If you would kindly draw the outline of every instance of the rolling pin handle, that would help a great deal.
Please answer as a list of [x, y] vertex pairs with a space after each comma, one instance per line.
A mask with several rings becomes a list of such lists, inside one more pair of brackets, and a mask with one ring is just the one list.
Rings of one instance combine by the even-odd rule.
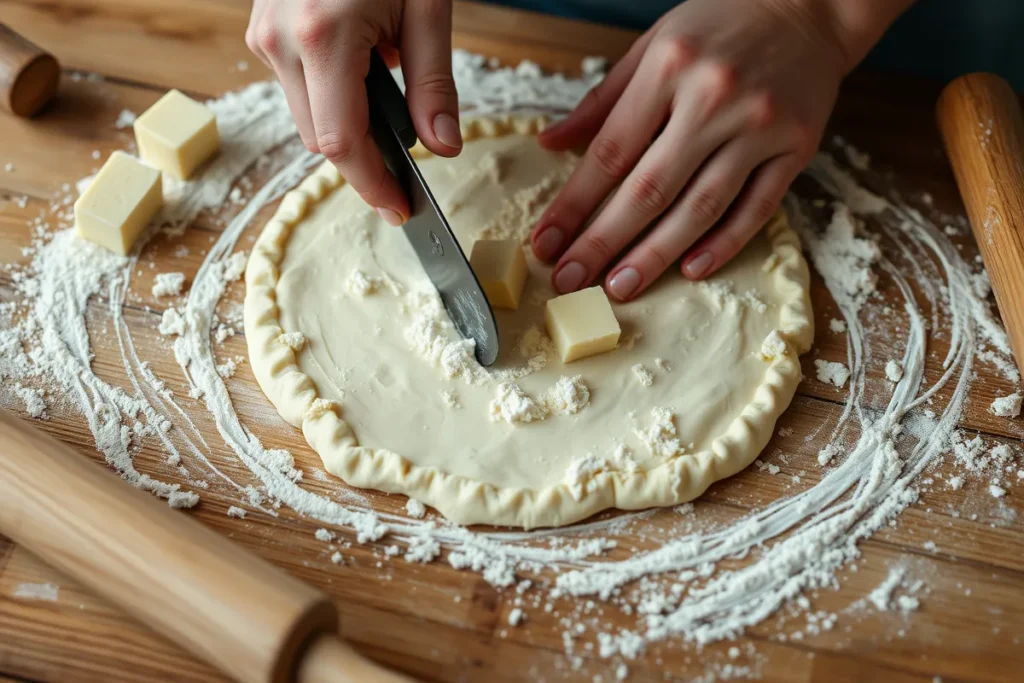
[[17, 116], [30, 117], [36, 114], [56, 93], [60, 78], [60, 65], [54, 57], [18, 34], [4, 24], [0, 22], [0, 106]]

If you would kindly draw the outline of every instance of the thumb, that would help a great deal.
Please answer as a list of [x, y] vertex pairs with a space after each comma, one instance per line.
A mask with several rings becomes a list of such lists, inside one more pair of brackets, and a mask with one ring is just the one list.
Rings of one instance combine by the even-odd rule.
[[406, 3], [403, 17], [400, 55], [410, 113], [419, 138], [427, 148], [436, 154], [448, 157], [458, 155], [463, 143], [459, 125], [458, 98], [452, 74], [451, 55], [452, 7], [448, 0], [413, 0]]

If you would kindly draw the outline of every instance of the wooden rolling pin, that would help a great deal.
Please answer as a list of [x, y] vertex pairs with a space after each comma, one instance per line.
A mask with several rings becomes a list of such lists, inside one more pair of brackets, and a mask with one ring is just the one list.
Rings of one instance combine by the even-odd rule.
[[56, 59], [51, 55], [16, 33], [4, 24], [0, 22], [0, 105], [17, 116], [30, 117], [39, 111], [56, 93], [60, 77], [60, 67]]
[[120, 481], [113, 473], [11, 415], [0, 410], [0, 531], [47, 562], [95, 591], [137, 619], [240, 682], [298, 681], [302, 683], [397, 683], [410, 680], [388, 672], [358, 655], [337, 637], [337, 611], [327, 596], [230, 542], [186, 514], [173, 511], [165, 503]]
[[992, 74], [976, 73], [958, 78], [945, 87], [938, 100], [937, 113], [938, 125], [985, 265], [990, 277], [997, 304], [1010, 339], [1017, 365], [1024, 377], [1024, 118], [1017, 95], [1006, 81]]

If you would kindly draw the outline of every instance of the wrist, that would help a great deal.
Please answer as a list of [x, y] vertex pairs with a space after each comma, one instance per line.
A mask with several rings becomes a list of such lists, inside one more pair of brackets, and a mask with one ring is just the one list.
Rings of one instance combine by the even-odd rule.
[[844, 76], [856, 66], [879, 40], [895, 19], [916, 0], [759, 0], [763, 5], [801, 26], [804, 31], [827, 52], [831, 52], [837, 68]]
[[860, 63], [898, 17], [913, 4], [916, 0], [804, 0], [811, 2], [819, 2], [826, 6], [826, 12], [831, 15], [832, 31], [843, 53], [843, 74], [847, 73]]

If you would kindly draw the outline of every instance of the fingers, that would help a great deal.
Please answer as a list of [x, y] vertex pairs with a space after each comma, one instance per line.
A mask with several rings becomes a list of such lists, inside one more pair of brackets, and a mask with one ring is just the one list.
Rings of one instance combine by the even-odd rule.
[[[674, 202], [693, 175], [719, 147], [731, 139], [739, 142], [737, 135], [747, 125], [749, 117], [748, 107], [741, 102], [720, 111], [719, 105], [728, 95], [730, 75], [722, 73], [712, 78], [701, 77], [676, 109], [664, 131], [654, 142], [593, 222], [566, 250], [555, 269], [554, 284], [563, 293], [587, 286], [633, 241]], [[729, 151], [715, 168], [715, 174], [728, 176], [736, 187], [721, 205], [701, 204], [694, 211], [703, 231], [714, 222], [739, 190], [746, 175], [762, 157], [747, 161], [746, 157], [757, 153], [746, 139], [734, 152], [731, 145], [725, 148]], [[618, 279], [612, 294], [623, 300], [649, 282], [680, 256], [689, 244], [676, 246], [679, 236], [674, 234], [667, 245], [654, 244], [662, 248], [642, 259], [646, 267], [623, 275], [628, 279]], [[561, 273], [562, 268], [571, 268], [570, 273], [586, 273], [586, 278], [580, 283]], [[705, 199], [719, 201], [720, 188], [716, 186]], [[662, 262], [656, 258], [663, 253], [667, 259]]]
[[271, 67], [270, 61], [265, 54], [261, 44], [260, 34], [264, 27], [266, 12], [266, 0], [254, 0], [249, 22], [246, 30], [245, 39], [247, 46], [253, 54], [263, 62], [266, 66]]
[[589, 91], [569, 115], [561, 121], [547, 128], [538, 135], [538, 141], [541, 146], [554, 150], [573, 149], [589, 142], [596, 134], [629, 83], [650, 41], [651, 31], [636, 40], [623, 58], [618, 61], [602, 81]]
[[342, 29], [329, 22], [319, 23], [314, 20], [307, 23], [297, 36], [302, 48], [306, 88], [317, 150], [333, 163], [353, 189], [389, 223], [399, 225], [409, 217], [408, 202], [396, 180], [387, 167], [369, 132], [368, 105], [364, 81], [369, 69], [370, 50], [375, 46], [363, 35]]
[[740, 192], [751, 173], [767, 153], [751, 138], [737, 138], [727, 144], [710, 158], [668, 211], [658, 221], [651, 230], [609, 273], [605, 283], [608, 292], [616, 299], [625, 301], [636, 297], [648, 287], [695, 242], [719, 220]]
[[777, 209], [789, 186], [805, 164], [804, 154], [790, 153], [771, 159], [758, 168], [736, 204], [724, 222], [696, 245], [684, 259], [681, 266], [684, 276], [692, 280], [702, 279], [712, 274], [737, 254], [765, 224]]
[[458, 99], [452, 74], [451, 59], [451, 46], [452, 8], [450, 2], [443, 0], [417, 0], [405, 3], [402, 38], [400, 47], [408, 104], [418, 137], [429, 150], [439, 155], [449, 157], [458, 155], [463, 143], [459, 126]]
[[[667, 116], [674, 88], [670, 83], [693, 57], [692, 50], [682, 41], [671, 41], [666, 48], [647, 50], [640, 65], [564, 188], [541, 217], [531, 237], [534, 253], [542, 261], [549, 262], [565, 249], [590, 215], [636, 163]], [[565, 264], [560, 264], [554, 274], [556, 285], [562, 291], [573, 291], [594, 275], [579, 268], [577, 264], [566, 271], [559, 286], [558, 277]], [[594, 249], [603, 250], [607, 245], [593, 243]]]

